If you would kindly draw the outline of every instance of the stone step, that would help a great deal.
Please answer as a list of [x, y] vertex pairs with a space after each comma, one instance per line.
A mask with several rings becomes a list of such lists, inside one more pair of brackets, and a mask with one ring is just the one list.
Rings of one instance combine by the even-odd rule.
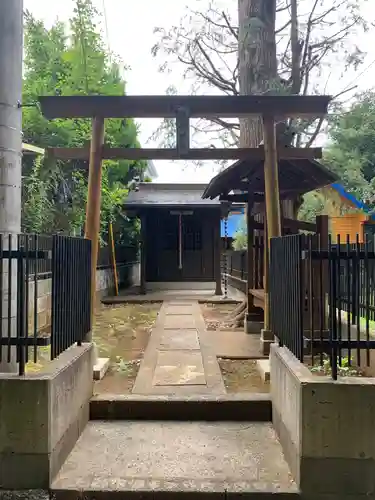
[[272, 404], [269, 394], [239, 393], [237, 394], [181, 396], [154, 395], [150, 396], [136, 395], [110, 395], [106, 394], [95, 396], [90, 403], [90, 420], [163, 420], [186, 421], [242, 421], [265, 422], [272, 420]]
[[284, 500], [300, 497], [283, 456], [282, 450], [270, 423], [218, 422], [197, 422], [133, 421], [100, 421], [90, 422], [51, 486], [51, 492], [56, 500], [84, 499], [89, 500], [114, 499], [179, 499], [195, 499], [205, 496], [217, 499], [235, 498], [274, 499], [279, 495]]

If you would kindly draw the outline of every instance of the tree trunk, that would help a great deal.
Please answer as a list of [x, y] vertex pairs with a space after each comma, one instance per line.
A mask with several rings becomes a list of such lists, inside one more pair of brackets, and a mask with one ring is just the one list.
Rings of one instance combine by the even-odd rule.
[[[239, 71], [239, 89], [241, 95], [251, 95], [262, 94], [276, 87], [277, 77], [276, 39], [275, 34], [276, 0], [239, 0], [238, 5], [239, 22], [238, 45]], [[240, 147], [257, 147], [263, 139], [261, 119], [252, 117], [240, 120]]]
[[[238, 0], [239, 28], [238, 37], [239, 87], [240, 95], [260, 95], [276, 88], [277, 76], [276, 41], [275, 33], [276, 0]], [[263, 129], [260, 116], [240, 119], [240, 147], [257, 147], [263, 141]], [[243, 324], [246, 312], [247, 298], [235, 311], [237, 313], [233, 319], [234, 327]]]

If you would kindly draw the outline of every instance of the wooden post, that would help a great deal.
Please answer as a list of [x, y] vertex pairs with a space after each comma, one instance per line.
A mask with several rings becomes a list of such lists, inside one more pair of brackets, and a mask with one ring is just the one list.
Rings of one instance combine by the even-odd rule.
[[254, 219], [251, 213], [253, 205], [253, 201], [249, 193], [248, 198], [248, 202], [246, 207], [247, 231], [247, 314], [250, 315], [254, 310], [254, 298], [250, 291], [254, 286], [254, 224]]
[[[326, 299], [328, 293], [329, 283], [329, 275], [328, 262], [323, 262], [322, 264], [318, 263], [313, 264], [316, 270], [316, 274], [313, 281], [313, 292], [318, 302], [315, 307], [315, 324], [318, 329], [320, 329], [320, 322], [323, 317], [324, 324], [322, 326], [325, 331], [327, 328]], [[329, 240], [329, 217], [326, 215], [321, 215], [316, 217], [316, 231], [320, 241], [320, 248], [323, 250], [328, 250]]]
[[263, 277], [264, 295], [264, 330], [268, 331], [270, 329], [269, 300], [269, 254], [268, 235], [268, 231], [266, 217], [264, 223], [264, 273]]
[[217, 218], [215, 216], [214, 223], [214, 270], [216, 286], [215, 287], [215, 295], [223, 295], [222, 289], [221, 278], [221, 262], [222, 254], [223, 248], [222, 250], [221, 234], [220, 230], [221, 226], [221, 215], [219, 212]]
[[144, 295], [146, 294], [146, 215], [144, 212], [141, 216], [141, 246], [140, 251], [141, 249], [140, 256], [140, 293]]
[[265, 205], [267, 233], [267, 239], [265, 239], [265, 271], [264, 286], [265, 290], [264, 319], [264, 330], [269, 330], [269, 290], [268, 286], [269, 276], [269, 259], [270, 241], [272, 237], [277, 237], [281, 236], [281, 208], [279, 190], [279, 184], [278, 165], [276, 136], [275, 121], [273, 116], [263, 116], [263, 130], [265, 158], [264, 169], [265, 191]]
[[271, 238], [281, 236], [281, 210], [279, 189], [278, 161], [277, 156], [276, 133], [274, 117], [270, 116], [263, 116], [263, 123], [264, 145], [265, 158], [264, 169], [265, 191], [265, 204], [267, 224], [268, 246]]
[[[96, 273], [99, 243], [100, 223], [101, 193], [102, 161], [102, 148], [104, 141], [104, 119], [99, 117], [94, 117], [92, 121], [92, 132], [90, 150], [88, 189], [86, 211], [85, 234], [85, 238], [92, 240], [91, 253], [91, 300], [91, 315], [93, 320], [96, 297]], [[91, 341], [92, 337], [91, 331], [84, 340]]]
[[110, 247], [111, 261], [113, 272], [114, 278], [114, 282], [115, 296], [118, 296], [119, 293], [118, 282], [117, 267], [115, 251], [115, 246], [113, 234], [113, 227], [112, 222], [110, 222], [108, 227], [109, 239]]

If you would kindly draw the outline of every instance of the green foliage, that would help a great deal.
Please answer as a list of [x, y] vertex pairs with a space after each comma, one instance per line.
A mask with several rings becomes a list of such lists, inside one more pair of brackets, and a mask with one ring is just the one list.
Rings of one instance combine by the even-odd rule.
[[236, 232], [234, 236], [232, 245], [235, 251], [236, 250], [246, 250], [247, 248], [247, 227], [245, 218], [243, 215], [240, 222]]
[[[340, 181], [346, 189], [358, 199], [367, 203], [371, 209], [375, 209], [375, 92], [367, 92], [357, 96], [355, 101], [348, 110], [342, 110], [331, 119], [330, 126], [330, 143], [324, 154], [323, 163], [339, 176]], [[325, 212], [330, 214], [329, 197], [323, 190], [306, 194], [299, 215], [300, 219], [313, 220], [315, 216]], [[340, 207], [341, 214], [352, 210], [348, 207]]]
[[[97, 24], [98, 14], [91, 0], [78, 0], [68, 27], [57, 21], [50, 29], [46, 29], [43, 22], [34, 18], [29, 12], [25, 12], [25, 52], [23, 98], [25, 104], [36, 103], [39, 95], [123, 95], [125, 91], [125, 82], [121, 75], [122, 71], [119, 60], [107, 51]], [[87, 183], [88, 161], [61, 162], [46, 158], [34, 163], [27, 159], [23, 162], [24, 190], [23, 221], [24, 229], [50, 232], [58, 230], [70, 233], [82, 230], [85, 217], [85, 203], [87, 195]], [[23, 110], [23, 123], [24, 141], [44, 147], [73, 147], [82, 146], [90, 140], [91, 124], [89, 120], [70, 119], [49, 121], [44, 118], [37, 106], [26, 106]], [[104, 161], [102, 184], [102, 232], [109, 220], [119, 222], [116, 226], [120, 234], [126, 225], [122, 224], [121, 207], [128, 190], [128, 186], [134, 177], [141, 176], [147, 164], [142, 161]], [[113, 147], [139, 147], [136, 124], [130, 119], [114, 119], [106, 121], [106, 143]]]
[[[337, 372], [340, 377], [346, 377], [363, 376], [359, 368], [355, 366], [354, 359], [347, 357], [342, 357], [341, 359], [337, 358]], [[316, 359], [316, 364], [310, 368], [311, 372], [320, 374], [328, 376], [332, 376], [332, 371], [330, 358], [328, 355], [324, 355], [323, 359], [323, 363], [324, 364], [320, 365], [320, 359]]]
[[356, 101], [348, 111], [344, 111], [332, 120], [330, 132], [332, 143], [325, 154], [325, 162], [332, 170], [338, 173], [344, 186], [360, 199], [372, 201], [375, 184], [375, 92], [367, 92], [358, 96]]

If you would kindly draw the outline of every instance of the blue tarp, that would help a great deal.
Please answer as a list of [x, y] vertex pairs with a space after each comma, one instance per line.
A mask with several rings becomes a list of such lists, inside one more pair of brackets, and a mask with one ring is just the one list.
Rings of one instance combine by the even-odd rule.
[[[240, 209], [235, 213], [229, 215], [227, 225], [227, 236], [233, 238], [239, 227], [243, 219], [244, 215], [244, 209]], [[225, 236], [224, 221], [222, 218], [221, 223], [221, 236], [223, 237]], [[241, 211], [243, 213], [237, 213], [237, 212]]]
[[335, 183], [331, 185], [331, 186], [341, 197], [348, 201], [355, 207], [362, 211], [368, 215], [374, 220], [375, 220], [375, 214], [373, 214], [370, 208], [363, 202], [357, 199], [353, 194], [349, 192], [339, 183]]

